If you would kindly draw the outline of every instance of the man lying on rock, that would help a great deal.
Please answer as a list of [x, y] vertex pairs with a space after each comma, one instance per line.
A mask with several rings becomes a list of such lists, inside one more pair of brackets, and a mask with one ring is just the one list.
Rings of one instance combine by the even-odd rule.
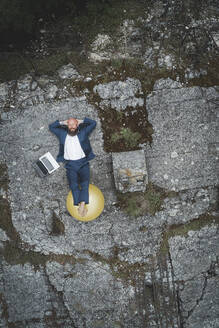
[[93, 159], [95, 156], [92, 150], [88, 136], [96, 126], [96, 121], [88, 118], [82, 120], [78, 120], [72, 117], [71, 116], [68, 120], [62, 121], [57, 120], [49, 125], [49, 130], [57, 136], [60, 143], [59, 148], [59, 152], [56, 158], [57, 162], [64, 162], [68, 181], [73, 197], [73, 204], [78, 207], [78, 212], [80, 216], [85, 216], [87, 212], [86, 204], [89, 204], [89, 192], [88, 194], [90, 175], [89, 160]]

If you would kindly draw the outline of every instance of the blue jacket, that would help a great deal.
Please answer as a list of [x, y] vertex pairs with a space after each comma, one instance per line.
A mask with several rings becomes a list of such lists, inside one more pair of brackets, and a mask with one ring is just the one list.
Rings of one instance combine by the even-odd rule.
[[[95, 156], [92, 150], [89, 139], [88, 137], [91, 132], [96, 126], [96, 121], [85, 117], [83, 123], [79, 124], [78, 129], [79, 130], [77, 135], [81, 146], [86, 156], [87, 160], [92, 160]], [[59, 152], [56, 158], [57, 162], [63, 162], [65, 161], [64, 156], [64, 147], [65, 141], [67, 134], [67, 128], [63, 128], [58, 119], [53, 123], [49, 124], [49, 130], [53, 133], [58, 137], [60, 143], [59, 146]]]

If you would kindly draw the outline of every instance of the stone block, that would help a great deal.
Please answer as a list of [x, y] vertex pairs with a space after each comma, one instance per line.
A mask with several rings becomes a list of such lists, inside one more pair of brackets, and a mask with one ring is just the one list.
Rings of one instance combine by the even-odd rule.
[[143, 150], [139, 150], [135, 151], [130, 151], [126, 152], [112, 153], [113, 169], [114, 177], [115, 181], [116, 189], [122, 192], [126, 192], [145, 191], [148, 180], [148, 176], [146, 166], [145, 155]]

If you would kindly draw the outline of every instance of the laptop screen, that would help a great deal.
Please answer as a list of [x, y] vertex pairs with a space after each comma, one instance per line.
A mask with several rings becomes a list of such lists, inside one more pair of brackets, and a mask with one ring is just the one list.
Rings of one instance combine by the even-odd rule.
[[43, 157], [40, 159], [41, 161], [45, 166], [48, 170], [48, 171], [52, 171], [54, 168], [54, 167], [50, 161], [45, 157]]

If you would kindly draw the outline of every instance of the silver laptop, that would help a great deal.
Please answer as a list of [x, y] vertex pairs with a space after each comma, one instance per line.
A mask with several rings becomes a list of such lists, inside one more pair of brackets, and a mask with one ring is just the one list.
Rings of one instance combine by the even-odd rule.
[[52, 153], [48, 152], [41, 156], [37, 162], [33, 164], [34, 168], [36, 169], [38, 173], [41, 177], [45, 177], [46, 175], [50, 174], [59, 168], [60, 166], [51, 154]]

